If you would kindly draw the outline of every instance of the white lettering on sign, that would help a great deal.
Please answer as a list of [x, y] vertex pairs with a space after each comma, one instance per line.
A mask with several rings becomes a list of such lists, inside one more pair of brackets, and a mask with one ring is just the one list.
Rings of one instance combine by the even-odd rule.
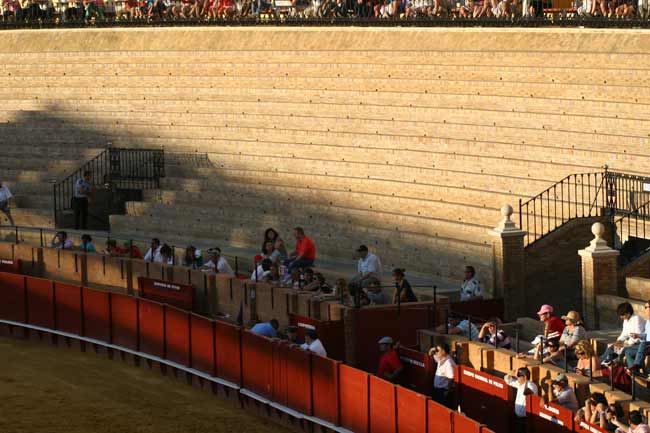
[[580, 422], [580, 427], [583, 429], [593, 433], [600, 433], [602, 432], [595, 427], [594, 427], [588, 424], [583, 421]]
[[173, 290], [180, 291], [180, 286], [173, 284], [166, 283], [155, 281], [153, 283], [154, 288], [155, 287], [159, 287]]
[[561, 412], [557, 409], [547, 405], [544, 405], [544, 409], [556, 415], [559, 415], [560, 413]]
[[482, 382], [495, 387], [499, 389], [504, 389], [505, 385], [504, 384], [489, 377], [474, 373], [474, 372], [467, 370], [463, 370], [464, 375], [466, 375], [475, 379]]
[[400, 356], [400, 359], [405, 362], [409, 364], [417, 366], [423, 368], [425, 368], [425, 363], [405, 356]]
[[559, 425], [562, 426], [564, 425], [563, 422], [556, 418], [548, 414], [541, 412], [540, 411], [539, 416], [542, 418], [551, 422]]
[[315, 330], [316, 329], [315, 326], [309, 324], [303, 323], [298, 323], [297, 326], [300, 327], [311, 330]]
[[0, 264], [5, 265], [13, 265], [16, 263], [12, 260], [2, 259], [0, 259]]

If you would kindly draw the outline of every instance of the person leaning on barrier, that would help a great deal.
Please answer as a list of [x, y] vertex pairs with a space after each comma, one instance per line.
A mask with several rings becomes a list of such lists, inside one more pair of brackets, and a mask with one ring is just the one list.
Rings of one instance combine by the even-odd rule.
[[208, 260], [200, 269], [206, 272], [217, 272], [221, 274], [227, 275], [234, 276], [235, 274], [225, 257], [222, 256], [220, 248], [216, 247], [207, 250]]
[[579, 406], [577, 398], [573, 389], [569, 384], [566, 374], [562, 373], [560, 373], [553, 379], [547, 378], [542, 385], [542, 398], [539, 405], [543, 406], [551, 402], [559, 405], [573, 412], [578, 411]]
[[15, 224], [11, 214], [11, 210], [10, 205], [13, 200], [13, 196], [11, 192], [8, 187], [0, 182], [0, 212], [4, 213], [7, 219], [8, 219], [9, 225], [14, 226]]
[[452, 335], [456, 335], [468, 338], [473, 341], [478, 339], [479, 333], [475, 325], [468, 320], [460, 317], [454, 314], [449, 316], [447, 326], [441, 324], [436, 330], [440, 333], [445, 333]]
[[537, 385], [530, 381], [531, 374], [529, 369], [525, 367], [522, 367], [517, 370], [505, 375], [504, 379], [507, 385], [516, 389], [516, 393], [514, 409], [515, 417], [514, 433], [525, 433], [527, 424], [526, 421], [526, 400], [528, 395], [537, 395], [538, 391]]
[[286, 339], [289, 344], [297, 345], [301, 345], [305, 342], [299, 339], [298, 330], [297, 326], [291, 325], [287, 327], [286, 332]]
[[430, 349], [428, 353], [435, 361], [437, 365], [434, 377], [433, 390], [432, 396], [433, 400], [449, 408], [453, 407], [453, 390], [456, 364], [450, 354], [450, 348], [448, 344], [444, 342], [440, 342], [434, 347]]
[[96, 249], [93, 243], [92, 242], [92, 238], [91, 236], [87, 234], [83, 234], [81, 238], [81, 243], [79, 246], [79, 250], [83, 251], [87, 253], [96, 253]]
[[50, 243], [50, 248], [65, 249], [72, 249], [74, 246], [71, 240], [68, 239], [67, 232], [63, 231], [58, 231]]
[[322, 343], [319, 339], [316, 331], [312, 329], [308, 329], [305, 334], [305, 342], [300, 347], [304, 350], [314, 353], [323, 357], [327, 357], [327, 353]]
[[250, 330], [253, 333], [264, 336], [270, 338], [277, 338], [277, 331], [279, 328], [279, 323], [276, 319], [272, 319], [268, 322], [261, 322], [254, 325]]
[[511, 339], [505, 332], [505, 331], [497, 328], [500, 322], [497, 318], [492, 318], [485, 322], [481, 328], [478, 338], [481, 342], [495, 346], [499, 348], [510, 349], [512, 344]]
[[396, 268], [392, 271], [392, 275], [395, 283], [395, 289], [392, 300], [393, 304], [401, 303], [410, 302], [416, 302], [418, 301], [417, 297], [413, 291], [410, 284], [405, 277], [405, 270], [400, 268]]
[[388, 381], [395, 383], [399, 382], [399, 377], [403, 370], [403, 365], [400, 360], [397, 352], [394, 346], [394, 342], [392, 338], [387, 336], [381, 338], [378, 342], [380, 354], [379, 364], [377, 372], [377, 376]]

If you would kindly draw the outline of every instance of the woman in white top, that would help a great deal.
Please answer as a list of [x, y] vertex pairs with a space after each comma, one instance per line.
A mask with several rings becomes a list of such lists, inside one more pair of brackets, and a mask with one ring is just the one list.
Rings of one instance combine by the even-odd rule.
[[449, 353], [450, 351], [449, 345], [443, 341], [429, 350], [429, 356], [433, 357], [437, 364], [434, 379], [433, 393], [432, 398], [437, 402], [449, 408], [453, 407], [453, 389], [456, 365]]

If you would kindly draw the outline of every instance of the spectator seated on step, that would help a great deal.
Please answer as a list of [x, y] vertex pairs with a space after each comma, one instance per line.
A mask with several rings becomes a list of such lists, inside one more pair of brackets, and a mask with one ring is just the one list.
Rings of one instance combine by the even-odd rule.
[[542, 399], [541, 404], [547, 404], [551, 402], [563, 407], [573, 412], [577, 412], [579, 408], [578, 400], [573, 389], [569, 384], [568, 377], [563, 373], [558, 373], [556, 377], [552, 379], [546, 379], [542, 385]]
[[153, 262], [162, 263], [162, 257], [160, 253], [161, 245], [161, 241], [157, 238], [153, 238], [149, 249], [145, 255], [144, 260], [148, 262]]
[[301, 289], [303, 282], [303, 278], [302, 274], [301, 269], [296, 267], [291, 269], [285, 276], [282, 283], [283, 287], [290, 288], [298, 290]]
[[91, 236], [87, 234], [83, 234], [81, 238], [81, 243], [79, 246], [79, 250], [88, 253], [96, 253], [96, 249], [93, 243], [92, 242], [92, 238]]
[[327, 353], [321, 341], [318, 337], [316, 330], [308, 329], [305, 333], [305, 342], [301, 346], [302, 349], [307, 351], [312, 352], [323, 357], [327, 357]]
[[261, 322], [256, 324], [249, 330], [253, 333], [264, 336], [270, 338], [275, 338], [278, 336], [277, 331], [279, 328], [279, 323], [276, 319], [272, 319], [267, 322]]
[[125, 241], [122, 247], [118, 246], [115, 240], [109, 239], [106, 243], [106, 248], [104, 253], [116, 257], [126, 257], [136, 259], [143, 259], [142, 254], [138, 246], [134, 244], [130, 241]]
[[[276, 230], [272, 228], [267, 228], [264, 234], [264, 239], [262, 243], [261, 252], [262, 256], [265, 257], [271, 258], [272, 261], [275, 261], [279, 255], [281, 260], [286, 260], [288, 256], [284, 242]], [[269, 243], [271, 243], [273, 249], [269, 249]], [[275, 255], [273, 254], [276, 250], [277, 252]]]
[[276, 263], [271, 263], [269, 273], [266, 280], [268, 283], [274, 286], [280, 286], [282, 283], [282, 279], [279, 270], [280, 266]]
[[203, 264], [203, 259], [201, 250], [200, 250], [190, 244], [186, 249], [183, 261], [183, 265], [192, 269], [200, 269]]
[[553, 339], [551, 338], [559, 339], [564, 331], [565, 325], [564, 321], [558, 317], [553, 315], [554, 309], [553, 307], [547, 304], [542, 305], [537, 313], [540, 321], [544, 323], [544, 330], [543, 337], [546, 339]]
[[64, 249], [68, 250], [74, 248], [73, 242], [68, 238], [67, 232], [63, 231], [58, 231], [55, 235], [50, 243], [50, 248]]
[[583, 325], [580, 314], [576, 311], [571, 310], [565, 315], [561, 317], [565, 322], [565, 327], [560, 338], [560, 350], [567, 350], [570, 355], [570, 358], [573, 358], [573, 352], [575, 347], [578, 342], [586, 338], [586, 331]]
[[604, 394], [599, 392], [592, 392], [586, 400], [584, 406], [577, 411], [574, 419], [577, 424], [584, 422], [597, 426], [608, 432], [615, 432], [617, 428], [612, 422], [612, 418], [623, 418], [623, 412], [620, 407], [614, 404], [610, 405], [607, 400]]
[[313, 240], [306, 235], [303, 228], [299, 227], [295, 227], [294, 232], [296, 240], [295, 250], [290, 254], [288, 259], [284, 263], [290, 270], [294, 268], [305, 268], [313, 266], [316, 258], [316, 248]]
[[586, 377], [599, 377], [602, 375], [601, 364], [591, 344], [588, 340], [580, 340], [574, 347], [575, 355], [577, 359], [577, 363], [574, 370], [576, 374]]
[[623, 327], [619, 336], [615, 342], [609, 344], [606, 350], [600, 358], [602, 366], [608, 366], [613, 362], [622, 361], [626, 350], [631, 347], [638, 346], [642, 340], [641, 337], [645, 329], [645, 320], [640, 316], [634, 313], [632, 305], [628, 302], [623, 302], [617, 306], [617, 314], [619, 318], [623, 323]]
[[357, 265], [357, 274], [352, 277], [349, 281], [348, 286], [352, 292], [366, 288], [373, 281], [377, 281], [381, 282], [382, 272], [382, 267], [380, 259], [374, 254], [369, 252], [367, 245], [360, 245], [356, 251], [359, 256], [359, 259]]
[[262, 254], [261, 258], [271, 260], [271, 262], [276, 263], [282, 263], [282, 256], [280, 251], [275, 248], [275, 243], [269, 240], [266, 244], [265, 249], [266, 252]]
[[539, 361], [540, 359], [543, 363], [547, 363], [558, 366], [563, 366], [565, 352], [559, 350], [560, 348], [559, 340], [555, 338], [544, 341], [544, 346], [538, 345], [534, 353], [534, 359]]
[[417, 297], [413, 291], [409, 282], [405, 277], [405, 269], [399, 268], [395, 268], [392, 272], [392, 276], [394, 280], [395, 288], [392, 300], [393, 304], [409, 302], [416, 302], [418, 301]]
[[463, 301], [477, 300], [483, 298], [483, 292], [480, 283], [477, 278], [475, 268], [472, 266], [466, 266], [464, 272], [465, 278], [461, 286], [460, 293], [460, 300]]
[[500, 321], [498, 318], [491, 318], [486, 322], [484, 323], [480, 330], [478, 339], [483, 343], [489, 344], [498, 348], [510, 349], [512, 345], [511, 339], [504, 330], [498, 328]]
[[[358, 300], [359, 306], [370, 305], [384, 305], [388, 303], [388, 299], [382, 288], [380, 283], [377, 279], [369, 283], [367, 287], [363, 290], [358, 292], [358, 296]], [[355, 299], [355, 306], [358, 301]], [[355, 293], [355, 298], [357, 296]]]
[[447, 326], [441, 324], [436, 330], [438, 333], [446, 333], [450, 335], [454, 335], [461, 336], [473, 341], [478, 340], [479, 332], [475, 325], [468, 319], [452, 313], [449, 317]]
[[214, 247], [207, 250], [208, 260], [200, 269], [206, 272], [215, 272], [231, 276], [235, 275], [226, 258], [222, 256], [221, 251], [219, 247]]
[[646, 319], [644, 327], [644, 331], [640, 337], [640, 344], [628, 347], [625, 351], [625, 356], [628, 372], [629, 373], [638, 373], [642, 370], [646, 370], [645, 362], [646, 358], [650, 351], [650, 299], [644, 303], [644, 310]]
[[274, 263], [268, 258], [266, 258], [261, 261], [253, 271], [250, 278], [253, 281], [260, 281], [258, 282], [268, 281], [271, 271], [271, 265]]

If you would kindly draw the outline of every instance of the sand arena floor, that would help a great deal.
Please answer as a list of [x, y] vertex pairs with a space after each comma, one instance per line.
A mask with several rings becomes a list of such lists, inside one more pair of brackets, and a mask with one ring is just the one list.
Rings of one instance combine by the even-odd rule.
[[111, 361], [104, 356], [30, 342], [0, 337], [0, 433], [79, 433], [83, 432], [112, 433], [219, 433], [223, 432], [284, 433], [289, 431], [264, 419], [248, 414], [231, 403], [161, 375], [156, 371], [148, 371], [120, 361]]

